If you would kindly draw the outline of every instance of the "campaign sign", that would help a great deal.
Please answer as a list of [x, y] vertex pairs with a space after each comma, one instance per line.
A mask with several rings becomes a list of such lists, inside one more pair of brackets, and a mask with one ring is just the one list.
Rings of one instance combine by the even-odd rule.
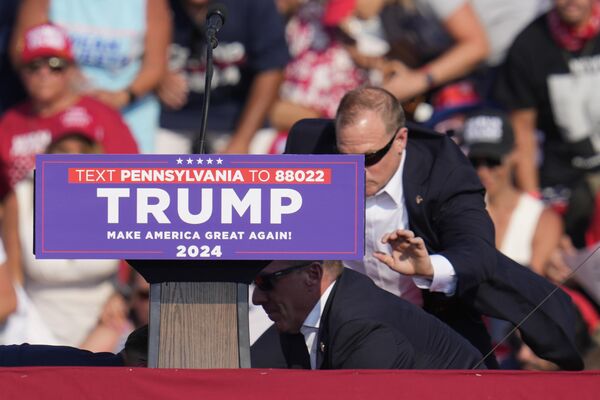
[[354, 155], [41, 155], [36, 158], [35, 208], [35, 256], [42, 258], [199, 259], [360, 259], [364, 252], [364, 164], [362, 156]]

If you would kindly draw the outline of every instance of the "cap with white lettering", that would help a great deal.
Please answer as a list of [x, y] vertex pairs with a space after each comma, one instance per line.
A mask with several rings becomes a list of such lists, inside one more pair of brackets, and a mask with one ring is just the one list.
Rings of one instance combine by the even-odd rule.
[[27, 30], [24, 35], [24, 41], [21, 53], [21, 62], [25, 64], [36, 58], [43, 57], [59, 57], [71, 62], [75, 61], [72, 51], [72, 44], [66, 32], [58, 26], [49, 23], [45, 23], [33, 27]]
[[467, 116], [463, 130], [463, 140], [468, 149], [468, 156], [472, 158], [487, 158], [500, 159], [513, 150], [514, 142], [514, 136], [512, 126], [504, 113], [496, 110], [485, 109], [473, 113]]

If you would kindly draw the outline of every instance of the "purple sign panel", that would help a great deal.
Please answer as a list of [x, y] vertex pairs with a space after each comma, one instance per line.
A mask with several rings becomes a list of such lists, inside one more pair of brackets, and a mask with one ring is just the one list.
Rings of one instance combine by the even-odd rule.
[[364, 251], [364, 164], [362, 156], [341, 155], [41, 155], [36, 157], [35, 220], [35, 255], [39, 258], [200, 259], [361, 259]]

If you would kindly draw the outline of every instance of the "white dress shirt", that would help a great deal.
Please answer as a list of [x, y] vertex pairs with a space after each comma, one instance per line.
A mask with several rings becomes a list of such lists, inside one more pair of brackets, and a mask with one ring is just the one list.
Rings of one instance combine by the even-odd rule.
[[329, 296], [335, 282], [332, 282], [320, 298], [306, 318], [300, 330], [304, 337], [309, 352], [310, 358], [311, 369], [316, 369], [317, 343], [318, 333], [320, 325], [320, 320]]
[[365, 243], [365, 254], [362, 260], [348, 260], [344, 261], [345, 266], [368, 276], [380, 287], [417, 305], [422, 305], [422, 297], [419, 289], [428, 289], [432, 291], [445, 293], [449, 296], [455, 293], [456, 285], [456, 278], [454, 269], [449, 261], [441, 255], [430, 255], [434, 273], [433, 280], [417, 277], [408, 277], [392, 270], [373, 256], [377, 250], [391, 255], [391, 245], [381, 243], [381, 239], [385, 233], [409, 228], [408, 213], [406, 208], [402, 182], [402, 176], [406, 155], [406, 148], [403, 153], [399, 167], [388, 183], [377, 194], [366, 198]]

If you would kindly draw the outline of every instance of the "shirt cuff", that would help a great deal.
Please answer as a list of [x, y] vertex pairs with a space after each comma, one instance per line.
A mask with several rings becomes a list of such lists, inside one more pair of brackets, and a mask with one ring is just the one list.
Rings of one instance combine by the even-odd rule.
[[427, 289], [433, 292], [443, 292], [447, 297], [453, 296], [456, 290], [457, 279], [455, 271], [448, 259], [441, 255], [431, 255], [430, 257], [432, 265], [434, 271], [433, 278], [431, 279], [419, 277], [413, 277], [413, 280], [416, 286], [421, 289]]

